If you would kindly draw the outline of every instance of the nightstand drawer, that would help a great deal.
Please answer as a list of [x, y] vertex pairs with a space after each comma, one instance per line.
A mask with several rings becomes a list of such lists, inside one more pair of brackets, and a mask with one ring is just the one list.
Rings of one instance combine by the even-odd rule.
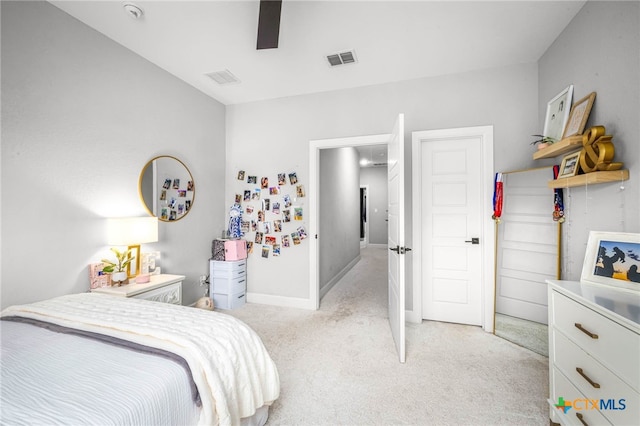
[[554, 326], [606, 367], [614, 372], [620, 377], [624, 377], [636, 391], [640, 390], [640, 336], [632, 331], [615, 323], [592, 310], [556, 292], [552, 292], [553, 316]]
[[[561, 418], [562, 424], [566, 425], [585, 426], [583, 425], [595, 426], [610, 425], [611, 423], [603, 416], [599, 410], [593, 408], [582, 393], [575, 387], [571, 383], [557, 368], [552, 368], [551, 373], [553, 382], [555, 385], [555, 394], [552, 393], [550, 403], [551, 408], [556, 415]], [[561, 409], [556, 407], [561, 401], [567, 402], [571, 404], [571, 408], [567, 409], [566, 413]], [[562, 397], [562, 401], [558, 399]]]
[[143, 293], [133, 296], [134, 298], [154, 301], [159, 302], [181, 305], [181, 282], [175, 283]]
[[605, 402], [600, 413], [615, 424], [638, 424], [638, 411], [640, 407], [640, 395], [627, 384], [585, 352], [561, 333], [556, 330], [552, 330], [553, 335], [555, 351], [553, 363], [573, 384], [588, 400], [597, 400], [599, 406], [601, 400]]
[[182, 304], [182, 295], [181, 290], [182, 282], [186, 277], [182, 275], [161, 274], [157, 275], [151, 275], [149, 283], [133, 283], [117, 287], [107, 287], [95, 288], [91, 290], [93, 292], [102, 293], [120, 297], [127, 297], [150, 300], [167, 303], [178, 304]]

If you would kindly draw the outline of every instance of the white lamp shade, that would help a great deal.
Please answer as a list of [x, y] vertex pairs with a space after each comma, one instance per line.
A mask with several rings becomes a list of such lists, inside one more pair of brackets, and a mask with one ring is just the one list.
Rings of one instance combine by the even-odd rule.
[[129, 217], [127, 218], [112, 218], [107, 220], [107, 244], [114, 245], [137, 245], [145, 243], [158, 242], [158, 219], [155, 217]]

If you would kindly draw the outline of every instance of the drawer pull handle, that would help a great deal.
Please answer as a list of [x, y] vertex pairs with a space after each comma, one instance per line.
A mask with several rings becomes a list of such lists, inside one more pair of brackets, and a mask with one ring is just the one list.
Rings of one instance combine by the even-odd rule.
[[583, 417], [585, 417], [580, 413], [576, 413], [576, 416], [579, 420], [584, 426], [588, 426], [588, 422], [587, 424], [586, 422]]
[[582, 368], [576, 367], [576, 371], [593, 387], [596, 388], [600, 388], [600, 385], [589, 378], [584, 372]]
[[575, 327], [593, 339], [598, 339], [598, 335], [589, 331], [582, 326], [582, 324], [578, 323], [574, 323]]

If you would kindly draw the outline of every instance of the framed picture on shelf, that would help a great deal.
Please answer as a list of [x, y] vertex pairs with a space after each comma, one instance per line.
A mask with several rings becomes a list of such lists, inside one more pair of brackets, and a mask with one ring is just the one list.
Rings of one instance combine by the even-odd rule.
[[582, 282], [592, 283], [625, 288], [640, 291], [640, 234], [634, 233], [604, 232], [590, 231], [581, 277]]
[[579, 135], [583, 133], [596, 97], [596, 92], [592, 92], [592, 93], [583, 98], [575, 103], [571, 108], [570, 114], [562, 137], [564, 138], [576, 135]]
[[543, 135], [552, 138], [557, 141], [561, 139], [569, 117], [570, 107], [572, 101], [573, 89], [573, 85], [570, 85], [548, 102], [547, 107]]
[[563, 159], [559, 170], [558, 179], [563, 178], [575, 176], [578, 174], [579, 166], [579, 157], [581, 151], [579, 151], [566, 155]]

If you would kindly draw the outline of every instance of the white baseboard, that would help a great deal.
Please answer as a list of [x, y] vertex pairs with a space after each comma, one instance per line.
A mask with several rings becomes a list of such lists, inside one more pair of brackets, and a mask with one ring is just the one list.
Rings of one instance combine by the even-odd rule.
[[271, 295], [256, 293], [251, 293], [247, 292], [247, 302], [252, 303], [268, 305], [303, 309], [314, 310], [317, 308], [311, 303], [310, 299], [306, 299]]
[[[247, 292], [247, 302], [250, 303], [262, 304], [275, 306], [295, 308], [311, 310], [316, 310], [316, 307], [310, 299], [306, 299], [289, 297], [263, 294], [259, 293], [251, 293]], [[321, 291], [320, 299], [325, 294], [362, 258], [359, 255], [337, 274]]]
[[338, 282], [343, 278], [346, 273], [350, 270], [361, 260], [361, 256], [359, 255], [355, 258], [348, 264], [337, 274], [323, 287], [320, 290], [319, 296], [321, 300], [331, 289]]
[[413, 311], [405, 310], [405, 322], [417, 323], [418, 324], [422, 322], [422, 318], [420, 318], [420, 314], [419, 316], [416, 311]]

